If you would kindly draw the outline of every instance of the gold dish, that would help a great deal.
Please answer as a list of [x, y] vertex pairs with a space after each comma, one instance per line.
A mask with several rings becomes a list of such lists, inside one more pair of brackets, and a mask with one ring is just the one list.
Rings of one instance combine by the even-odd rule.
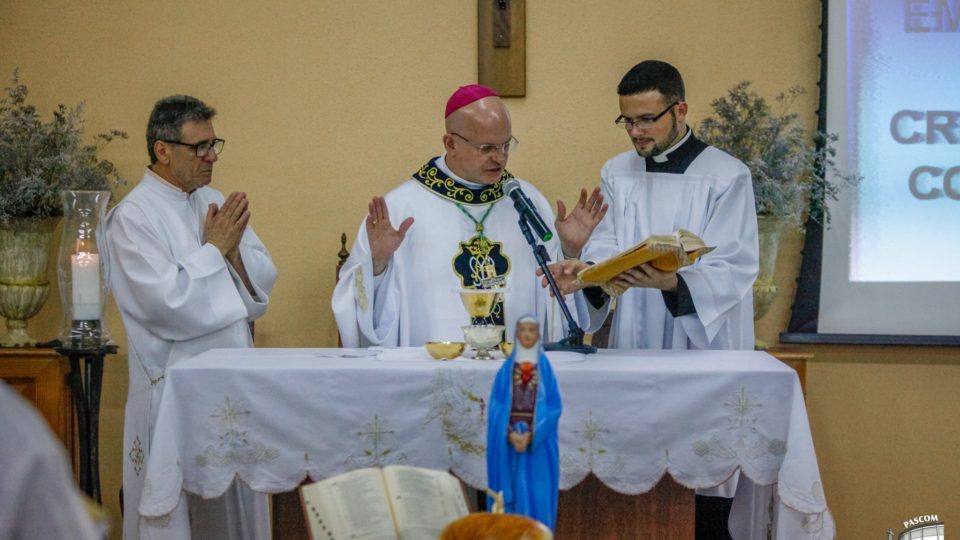
[[465, 343], [463, 342], [437, 341], [439, 342], [426, 342], [425, 347], [428, 352], [434, 359], [443, 360], [450, 360], [459, 357], [463, 352], [465, 348]]
[[499, 347], [504, 356], [508, 358], [512, 351], [513, 347], [513, 342], [500, 342]]

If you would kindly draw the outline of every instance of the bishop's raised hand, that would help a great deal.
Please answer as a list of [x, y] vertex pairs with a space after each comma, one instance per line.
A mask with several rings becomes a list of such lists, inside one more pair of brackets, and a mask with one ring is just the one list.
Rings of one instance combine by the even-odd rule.
[[373, 261], [373, 269], [374, 275], [379, 275], [385, 270], [394, 252], [399, 248], [405, 237], [407, 231], [414, 222], [414, 217], [407, 217], [400, 225], [398, 229], [394, 229], [389, 217], [389, 210], [384, 198], [377, 196], [372, 199], [368, 206], [368, 215], [366, 219], [366, 231]]
[[596, 187], [588, 197], [587, 190], [582, 189], [577, 203], [572, 209], [569, 216], [566, 212], [566, 206], [561, 200], [557, 200], [557, 217], [555, 223], [555, 228], [560, 238], [562, 250], [565, 256], [573, 258], [578, 257], [593, 231], [603, 218], [608, 210], [608, 206], [604, 201], [600, 188]]

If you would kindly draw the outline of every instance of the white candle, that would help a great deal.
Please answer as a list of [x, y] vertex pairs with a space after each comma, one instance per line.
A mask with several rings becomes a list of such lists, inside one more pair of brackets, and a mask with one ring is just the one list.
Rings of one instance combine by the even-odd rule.
[[101, 316], [100, 291], [100, 273], [99, 254], [80, 252], [71, 256], [73, 317], [74, 320], [99, 320]]

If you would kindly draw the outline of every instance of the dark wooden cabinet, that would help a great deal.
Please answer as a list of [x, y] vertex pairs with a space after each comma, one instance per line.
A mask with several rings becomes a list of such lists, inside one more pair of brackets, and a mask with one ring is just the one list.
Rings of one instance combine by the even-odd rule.
[[38, 348], [0, 348], [0, 379], [24, 396], [31, 404], [35, 406], [47, 421], [55, 435], [62, 441], [77, 470], [76, 458], [74, 454], [74, 411], [70, 386], [68, 377], [70, 372], [69, 361], [52, 349]]

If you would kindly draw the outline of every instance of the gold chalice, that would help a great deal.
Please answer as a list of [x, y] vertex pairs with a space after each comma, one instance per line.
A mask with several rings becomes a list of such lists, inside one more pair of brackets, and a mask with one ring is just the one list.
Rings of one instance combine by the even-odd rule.
[[492, 289], [465, 289], [459, 291], [461, 300], [466, 310], [471, 317], [478, 318], [485, 318], [491, 315], [493, 308], [502, 292]]
[[[479, 318], [484, 319], [490, 317], [497, 302], [502, 300], [506, 288], [489, 288], [485, 289], [461, 289], [457, 291], [466, 310], [470, 316], [475, 319]], [[493, 359], [488, 351], [497, 347], [502, 340], [504, 327], [500, 325], [481, 325], [463, 326], [464, 341], [477, 351], [475, 359]]]

